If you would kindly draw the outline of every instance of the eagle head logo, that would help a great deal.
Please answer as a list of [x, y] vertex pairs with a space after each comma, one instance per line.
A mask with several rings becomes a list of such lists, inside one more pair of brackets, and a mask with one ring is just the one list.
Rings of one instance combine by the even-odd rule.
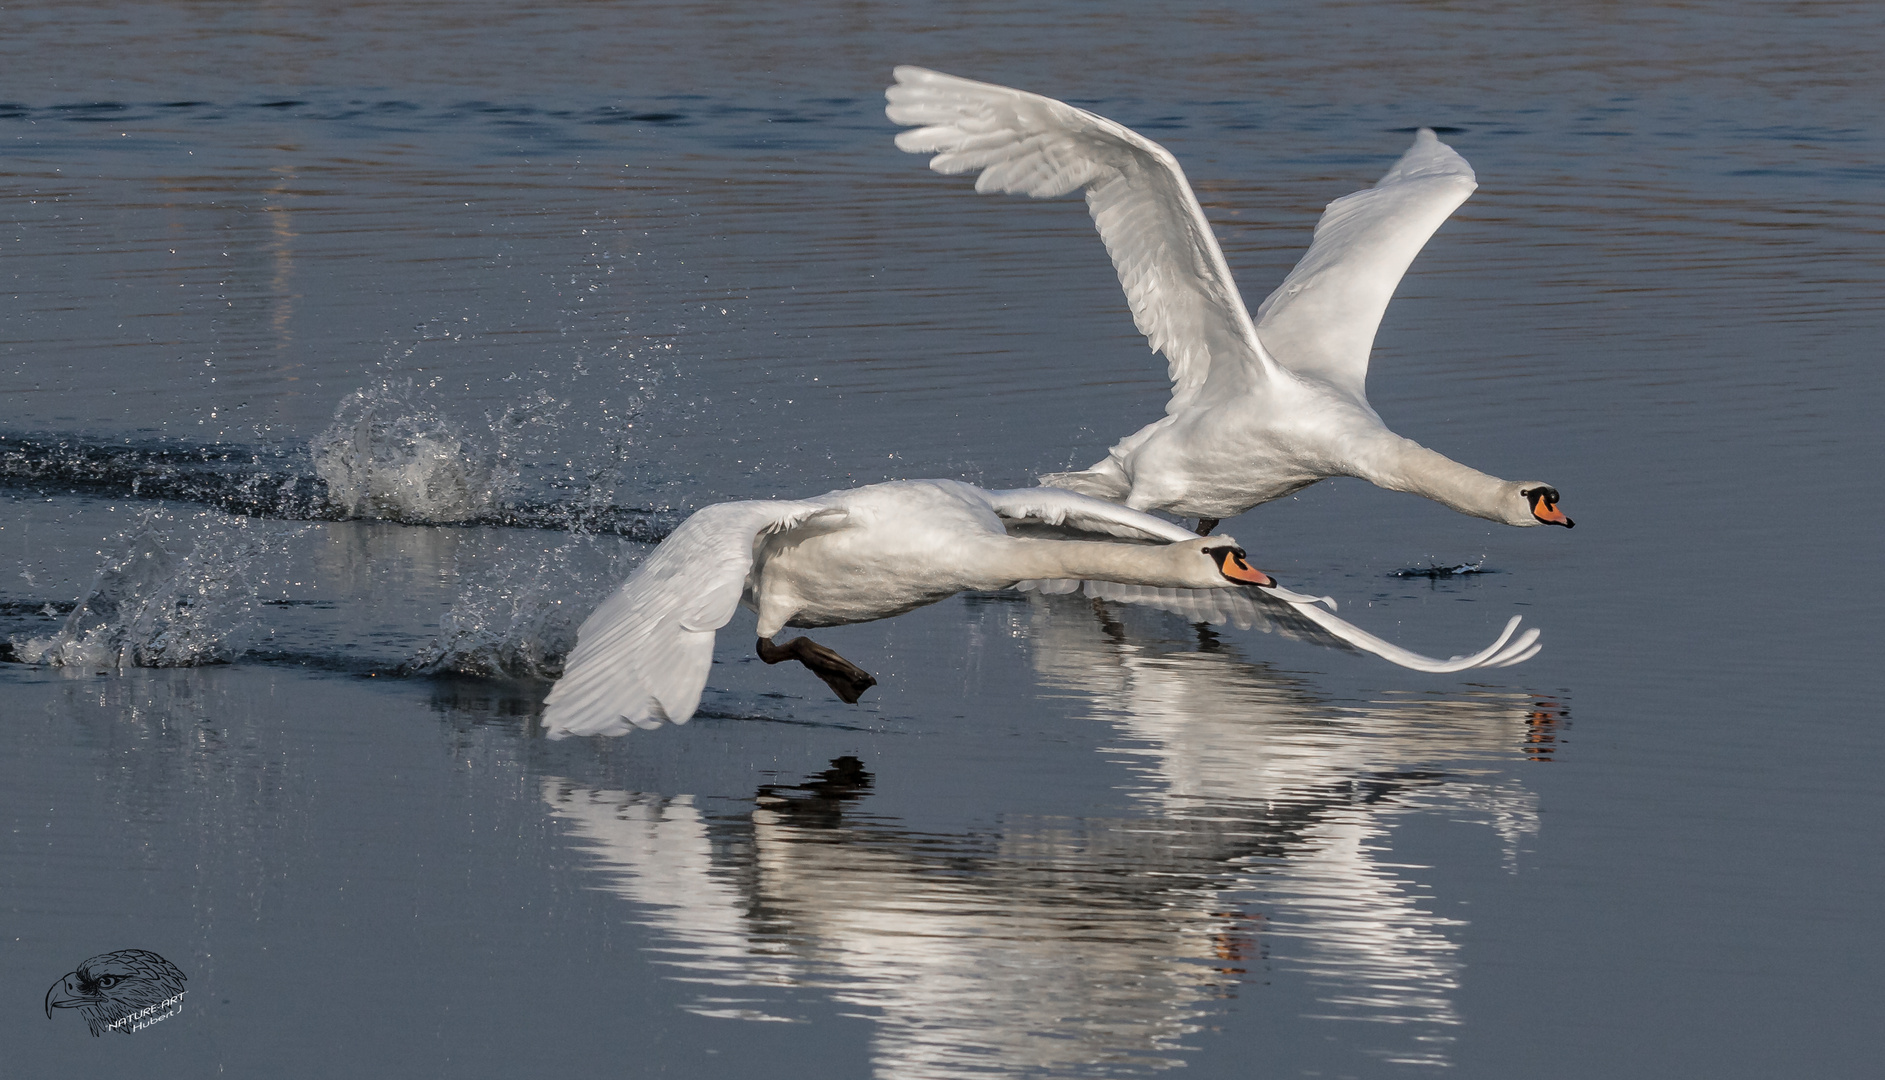
[[86, 1020], [93, 1037], [114, 1028], [129, 1035], [135, 1028], [126, 1020], [141, 1012], [150, 1015], [163, 1011], [160, 1007], [183, 995], [186, 976], [174, 965], [156, 953], [139, 949], [126, 949], [91, 957], [50, 987], [45, 1000], [47, 1018], [51, 1018], [54, 1009], [75, 1008]]

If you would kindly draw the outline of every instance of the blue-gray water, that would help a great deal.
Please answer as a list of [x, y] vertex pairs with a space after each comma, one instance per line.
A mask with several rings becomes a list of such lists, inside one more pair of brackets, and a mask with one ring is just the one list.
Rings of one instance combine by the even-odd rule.
[[[1871, 1074], [1884, 969], [1876, 551], [1885, 280], [1885, 134], [1875, 86], [1885, 27], [1868, 3], [1531, 5], [1358, 3], [1151, 10], [1144, 5], [120, 4], [10, 8], [0, 56], [0, 636], [23, 663], [0, 663], [0, 1041], [26, 1074], [1112, 1076], [1834, 1076]], [[880, 94], [894, 63], [916, 63], [1073, 99], [1159, 139], [1184, 162], [1252, 304], [1294, 264], [1324, 202], [1372, 182], [1426, 124], [1473, 162], [1482, 186], [1413, 264], [1376, 340], [1370, 398], [1395, 429], [1477, 467], [1557, 484], [1577, 530], [1508, 530], [1352, 481], [1326, 483], [1227, 523], [1259, 564], [1399, 642], [1442, 655], [1482, 644], [1514, 612], [1545, 629], [1545, 652], [1520, 668], [1423, 676], [1356, 655], [1064, 598], [970, 595], [893, 620], [820, 634], [881, 682], [852, 708], [804, 673], [759, 665], [736, 617], [694, 722], [617, 740], [544, 740], [534, 717], [574, 624], [682, 513], [725, 497], [799, 496], [890, 477], [949, 476], [1006, 487], [1092, 460], [1163, 407], [1164, 361], [1146, 352], [1080, 202], [981, 197], [893, 148]], [[127, 1038], [42, 1009], [47, 988], [86, 957], [124, 947], [160, 952], [189, 976], [183, 1012]], [[1487, 572], [1429, 579], [1396, 571], [1474, 563]], [[365, 462], [416, 487], [356, 483]]]

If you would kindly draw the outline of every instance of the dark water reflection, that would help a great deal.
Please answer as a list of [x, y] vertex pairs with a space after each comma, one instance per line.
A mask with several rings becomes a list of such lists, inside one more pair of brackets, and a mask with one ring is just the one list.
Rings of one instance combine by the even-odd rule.
[[1129, 763], [1134, 814], [1117, 817], [1003, 817], [995, 828], [941, 835], [872, 811], [869, 765], [848, 756], [805, 784], [762, 786], [751, 811], [721, 813], [689, 796], [592, 789], [559, 777], [543, 778], [543, 798], [607, 889], [634, 903], [637, 920], [662, 932], [657, 959], [685, 984], [684, 1006], [703, 1015], [756, 1020], [793, 1018], [759, 988], [815, 990], [874, 1019], [873, 1068], [880, 1077], [982, 1076], [991, 1067], [1037, 1075], [1158, 1069], [1184, 1064], [1188, 1037], [1211, 1025], [1246, 980], [1285, 971], [1312, 988], [1305, 1017], [1379, 1025], [1343, 1036], [1388, 1063], [1449, 1065], [1463, 965], [1453, 933], [1463, 921], [1437, 913], [1420, 871], [1389, 854], [1397, 818], [1420, 813], [1481, 822], [1496, 833], [1508, 867], [1538, 828], [1537, 797], [1502, 769], [1517, 756], [1539, 757], [1566, 713], [1559, 703], [1504, 691], [1471, 691], [1358, 704], [1329, 702], [1308, 682], [1244, 660], [1205, 633], [1204, 650], [1125, 632], [1107, 605], [1035, 599], [1028, 648], [1044, 681], [1085, 699], [1084, 709], [1116, 730], [1107, 754]]

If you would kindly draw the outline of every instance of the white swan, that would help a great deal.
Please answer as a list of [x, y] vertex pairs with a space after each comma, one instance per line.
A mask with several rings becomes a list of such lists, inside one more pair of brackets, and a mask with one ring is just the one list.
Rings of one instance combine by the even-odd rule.
[[1427, 240], [1477, 186], [1470, 165], [1426, 128], [1380, 183], [1329, 203], [1307, 253], [1251, 320], [1200, 205], [1175, 158], [1163, 147], [1115, 122], [1044, 96], [902, 65], [887, 93], [890, 120], [915, 127], [894, 140], [904, 151], [934, 154], [929, 166], [942, 174], [980, 171], [975, 190], [1053, 197], [1084, 188], [1088, 207], [1116, 268], [1138, 328], [1167, 359], [1174, 390], [1164, 417], [1113, 445], [1106, 459], [1083, 471], [1045, 475], [1040, 482], [1143, 508], [1200, 517], [1200, 534], [1225, 518], [1332, 476], [1357, 476], [1385, 488], [1419, 494], [1466, 513], [1511, 525], [1574, 524], [1557, 506], [1557, 489], [1538, 481], [1508, 482], [1459, 464], [1389, 430], [1366, 400], [1365, 381], [1373, 338], [1396, 285]]
[[757, 611], [758, 653], [768, 664], [796, 658], [851, 703], [876, 680], [829, 649], [802, 637], [780, 647], [769, 640], [784, 628], [834, 626], [890, 617], [967, 590], [1023, 586], [1070, 592], [1084, 583], [1098, 594], [1166, 607], [1206, 621], [1268, 622], [1292, 632], [1346, 644], [1418, 670], [1445, 672], [1518, 663], [1537, 652], [1538, 629], [1514, 637], [1517, 617], [1485, 651], [1443, 661], [1415, 654], [1363, 631], [1316, 606], [1319, 598], [1293, 594], [1250, 565], [1232, 537], [1197, 537], [1174, 523], [1090, 497], [1050, 488], [991, 491], [947, 479], [882, 483], [799, 501], [740, 501], [706, 507], [684, 521], [582, 625], [562, 678], [548, 696], [544, 723], [552, 735], [610, 734], [688, 720], [697, 709], [711, 664], [715, 634], [742, 602]]

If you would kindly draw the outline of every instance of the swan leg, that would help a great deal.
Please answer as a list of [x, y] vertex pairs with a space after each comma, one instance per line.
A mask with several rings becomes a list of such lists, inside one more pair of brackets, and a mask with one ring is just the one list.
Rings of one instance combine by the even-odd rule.
[[1220, 519], [1207, 517], [1200, 517], [1195, 531], [1201, 536], [1209, 535], [1219, 523]]
[[756, 646], [757, 655], [769, 665], [795, 659], [819, 677], [847, 704], [856, 703], [864, 691], [877, 684], [875, 678], [827, 647], [801, 636], [781, 646], [765, 638], [758, 638]]

